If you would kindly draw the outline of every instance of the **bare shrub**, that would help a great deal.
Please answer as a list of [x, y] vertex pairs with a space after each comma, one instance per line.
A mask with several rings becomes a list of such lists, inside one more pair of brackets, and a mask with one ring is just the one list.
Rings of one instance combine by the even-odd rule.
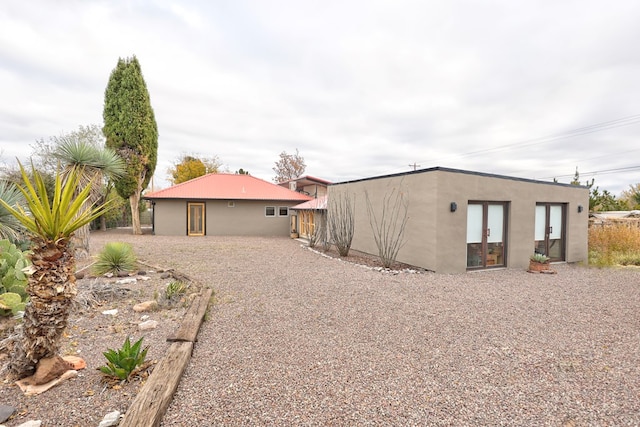
[[318, 210], [313, 210], [314, 225], [313, 229], [309, 235], [309, 247], [314, 248], [320, 243], [324, 241], [326, 233], [326, 227], [327, 226], [323, 227], [325, 216], [322, 211]]
[[355, 195], [341, 192], [335, 192], [328, 198], [328, 217], [327, 221], [330, 236], [337, 249], [340, 256], [347, 256], [350, 249], [354, 233], [354, 227], [355, 221], [354, 217], [355, 207]]
[[[404, 234], [408, 217], [408, 201], [400, 190], [394, 188], [383, 196], [382, 205], [376, 210], [373, 206], [367, 191], [365, 191], [366, 203], [369, 220], [380, 259], [385, 268], [390, 268], [396, 260], [397, 255], [400, 249], [405, 243]], [[375, 214], [379, 211], [379, 216]]]

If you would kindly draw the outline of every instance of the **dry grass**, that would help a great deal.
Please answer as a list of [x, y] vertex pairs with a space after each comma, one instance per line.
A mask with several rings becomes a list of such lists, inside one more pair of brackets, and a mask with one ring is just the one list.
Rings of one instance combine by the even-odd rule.
[[625, 224], [612, 224], [601, 226], [593, 226], [589, 228], [589, 261], [590, 265], [600, 266], [623, 265], [640, 265], [640, 227], [632, 226]]

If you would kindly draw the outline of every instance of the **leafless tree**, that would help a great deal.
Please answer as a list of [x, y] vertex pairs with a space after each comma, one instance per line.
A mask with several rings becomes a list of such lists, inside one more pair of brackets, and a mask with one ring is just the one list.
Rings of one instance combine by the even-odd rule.
[[277, 175], [273, 178], [274, 182], [278, 183], [297, 178], [303, 174], [306, 168], [306, 165], [303, 157], [299, 153], [297, 148], [295, 154], [289, 154], [285, 151], [281, 152], [279, 156], [280, 158], [275, 164], [273, 170]]
[[[396, 260], [397, 254], [405, 242], [404, 237], [405, 230], [408, 217], [408, 201], [401, 190], [394, 188], [389, 192], [385, 193], [382, 201], [382, 205], [375, 209], [367, 191], [365, 191], [366, 202], [369, 220], [380, 259], [385, 268], [390, 268]], [[378, 212], [379, 216], [375, 214]]]
[[349, 252], [354, 234], [355, 217], [355, 195], [344, 192], [336, 191], [329, 196], [328, 201], [328, 224], [329, 234], [338, 251], [341, 256], [347, 256]]

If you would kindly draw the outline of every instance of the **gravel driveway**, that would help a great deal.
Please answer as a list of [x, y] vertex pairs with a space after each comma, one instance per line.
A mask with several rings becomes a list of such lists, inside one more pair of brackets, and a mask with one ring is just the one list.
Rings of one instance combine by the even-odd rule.
[[162, 426], [269, 425], [343, 426], [348, 425], [548, 425], [559, 426], [610, 425], [640, 425], [640, 269], [599, 270], [567, 265], [554, 266], [558, 274], [542, 275], [507, 269], [455, 275], [427, 274], [389, 274], [321, 256], [301, 247], [299, 242], [286, 238], [263, 238], [122, 236], [134, 244], [140, 257], [181, 270], [214, 288], [216, 301], [200, 333], [192, 360], [163, 422]]

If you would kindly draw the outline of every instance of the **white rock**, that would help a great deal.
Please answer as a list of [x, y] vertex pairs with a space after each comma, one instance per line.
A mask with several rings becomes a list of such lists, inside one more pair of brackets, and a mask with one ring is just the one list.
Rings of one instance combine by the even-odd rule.
[[106, 315], [110, 315], [114, 316], [117, 315], [118, 311], [118, 309], [110, 309], [112, 310], [108, 310], [102, 311], [102, 314]]
[[149, 330], [157, 328], [158, 324], [158, 322], [154, 320], [148, 320], [139, 324], [138, 325], [138, 329], [142, 331], [147, 330]]
[[151, 279], [149, 276], [138, 276], [138, 279], [143, 281], [147, 281]]
[[118, 411], [114, 411], [105, 415], [101, 422], [99, 423], [98, 427], [109, 427], [118, 425], [120, 421], [120, 417], [121, 413]]
[[31, 420], [19, 425], [18, 427], [40, 427], [42, 423], [42, 421], [40, 420]]
[[132, 284], [137, 282], [137, 279], [133, 277], [131, 278], [126, 278], [118, 280], [114, 283], [119, 284]]
[[139, 318], [143, 321], [144, 321], [148, 320], [150, 316], [148, 315], [143, 315]]

